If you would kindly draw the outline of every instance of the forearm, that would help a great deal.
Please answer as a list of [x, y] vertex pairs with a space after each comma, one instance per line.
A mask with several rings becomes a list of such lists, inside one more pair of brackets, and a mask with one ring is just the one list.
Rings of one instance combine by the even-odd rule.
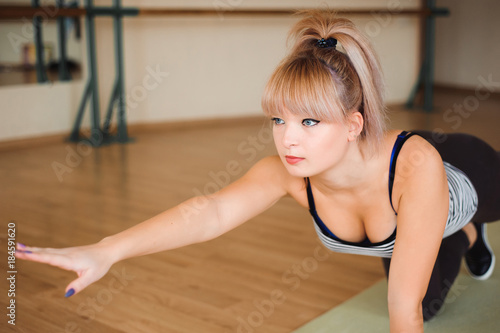
[[187, 245], [201, 242], [209, 240], [223, 233], [220, 229], [220, 224], [218, 220], [217, 203], [215, 199], [208, 197], [196, 197], [186, 201], [181, 204], [147, 220], [137, 225], [112, 236], [107, 237], [97, 244], [111, 257], [114, 263], [125, 259], [177, 248]]

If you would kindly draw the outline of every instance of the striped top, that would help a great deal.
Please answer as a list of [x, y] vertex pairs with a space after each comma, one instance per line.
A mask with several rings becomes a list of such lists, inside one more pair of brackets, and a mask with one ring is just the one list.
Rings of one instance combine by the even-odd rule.
[[[466, 225], [477, 211], [478, 199], [477, 194], [469, 178], [460, 170], [447, 162], [443, 161], [447, 177], [449, 190], [449, 211], [446, 226], [443, 237], [444, 238], [458, 231]], [[396, 228], [392, 234], [385, 240], [381, 242], [375, 243], [370, 242], [368, 238], [361, 242], [351, 242], [345, 241], [337, 237], [323, 222], [317, 213], [311, 188], [309, 178], [306, 178], [307, 191], [309, 206], [309, 210], [313, 218], [315, 229], [322, 243], [329, 249], [336, 252], [391, 258], [396, 238]], [[392, 190], [396, 166], [397, 157], [401, 148], [405, 141], [416, 133], [409, 133], [404, 131], [398, 136], [391, 155], [389, 179], [389, 194], [392, 207]]]

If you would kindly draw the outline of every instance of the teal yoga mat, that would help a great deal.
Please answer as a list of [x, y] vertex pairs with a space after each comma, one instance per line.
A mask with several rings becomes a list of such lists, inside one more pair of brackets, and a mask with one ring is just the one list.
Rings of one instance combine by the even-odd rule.
[[[500, 268], [497, 263], [496, 269], [491, 277], [485, 281], [477, 281], [468, 276], [464, 268], [461, 272], [450, 291], [439, 314], [434, 318], [424, 324], [424, 332], [429, 333], [442, 333], [451, 332], [455, 333], [476, 332], [500, 332]], [[345, 333], [353, 333], [368, 332], [372, 333], [389, 332], [389, 322], [387, 308], [387, 281], [384, 279], [373, 286], [294, 331], [294, 333], [324, 333], [328, 332]], [[488, 238], [498, 260], [500, 256], [500, 222], [488, 224]]]

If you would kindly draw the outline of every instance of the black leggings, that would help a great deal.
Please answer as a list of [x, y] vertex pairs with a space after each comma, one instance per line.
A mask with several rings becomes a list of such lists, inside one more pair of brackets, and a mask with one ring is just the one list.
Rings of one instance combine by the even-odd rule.
[[[435, 133], [427, 131], [413, 130], [419, 135], [432, 144], [440, 154], [443, 160], [463, 171], [469, 178], [473, 184], [478, 195], [478, 210], [471, 220], [475, 223], [485, 223], [500, 220], [500, 152], [495, 151], [492, 147], [478, 138], [471, 135], [458, 133], [450, 134]], [[427, 292], [422, 303], [423, 314], [424, 320], [428, 320], [437, 314], [459, 272], [462, 258], [469, 248], [469, 240], [465, 233], [461, 230], [443, 239], [431, 277]], [[387, 275], [389, 274], [390, 258], [383, 258], [384, 267]]]

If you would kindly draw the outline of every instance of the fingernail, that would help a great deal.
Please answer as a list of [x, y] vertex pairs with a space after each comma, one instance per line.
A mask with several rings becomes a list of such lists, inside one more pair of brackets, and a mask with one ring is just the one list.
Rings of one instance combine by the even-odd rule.
[[72, 296], [75, 292], [76, 291], [72, 288], [68, 290], [65, 295], [66, 298]]
[[17, 243], [20, 248], [25, 248], [26, 246], [25, 245], [21, 243]]
[[33, 251], [25, 250], [16, 250], [16, 252], [28, 254], [31, 254], [32, 252]]

